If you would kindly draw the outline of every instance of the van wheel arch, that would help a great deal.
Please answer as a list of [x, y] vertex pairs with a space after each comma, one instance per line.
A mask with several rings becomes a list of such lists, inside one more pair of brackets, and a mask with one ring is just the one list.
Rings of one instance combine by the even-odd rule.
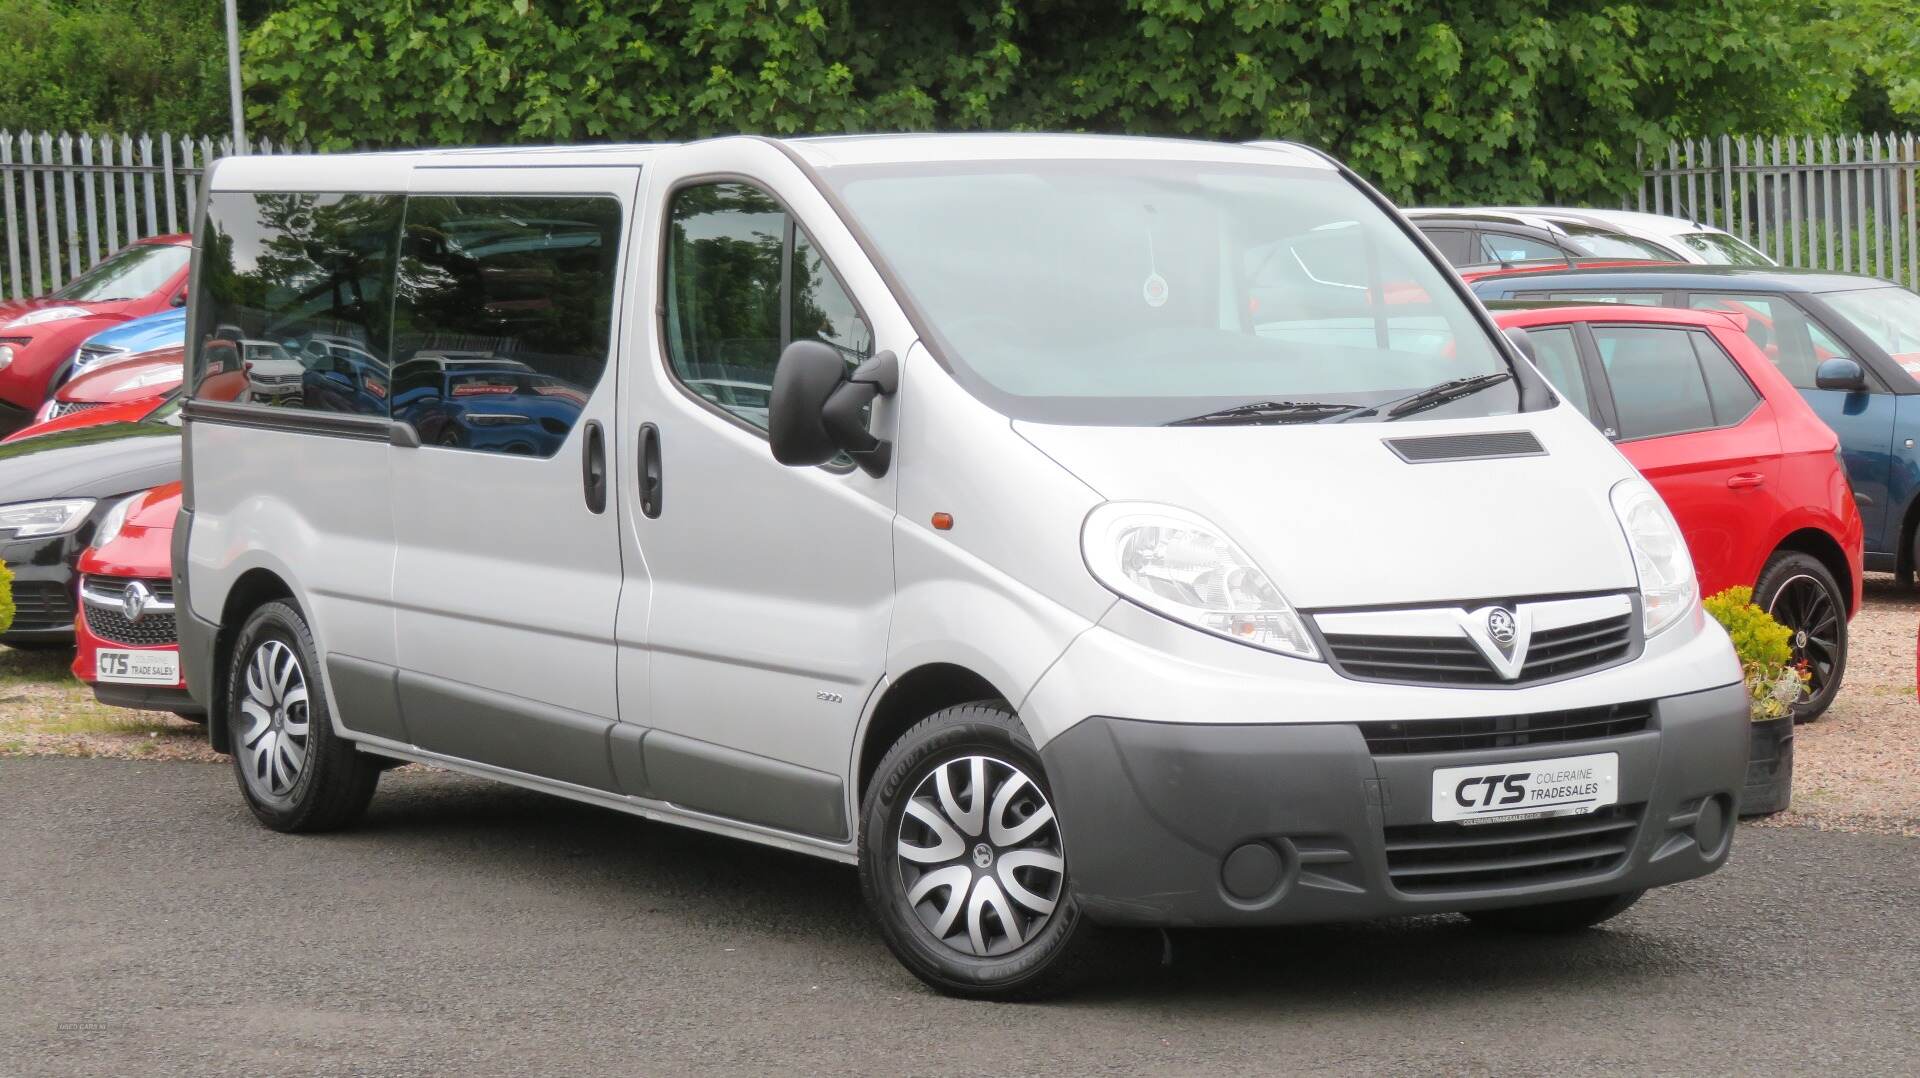
[[863, 798], [868, 784], [888, 750], [916, 723], [948, 707], [977, 702], [993, 702], [1012, 709], [1007, 697], [985, 677], [959, 664], [931, 663], [914, 668], [887, 686], [860, 740], [856, 762], [854, 794], [856, 805]]
[[231, 659], [231, 649], [240, 628], [254, 611], [268, 602], [284, 601], [300, 609], [291, 589], [284, 580], [271, 570], [256, 567], [243, 573], [230, 590], [223, 606], [214, 645], [212, 691], [214, 699], [208, 702], [208, 727], [211, 746], [218, 753], [232, 753], [231, 736], [226, 723], [214, 718], [225, 714], [225, 672]]

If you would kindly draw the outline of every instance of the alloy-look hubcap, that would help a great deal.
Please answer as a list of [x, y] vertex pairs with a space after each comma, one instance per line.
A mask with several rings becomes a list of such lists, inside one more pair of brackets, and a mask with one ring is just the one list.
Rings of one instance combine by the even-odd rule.
[[909, 905], [925, 928], [950, 949], [975, 957], [1004, 955], [1018, 949], [1045, 927], [1063, 896], [1065, 876], [1059, 829], [1052, 808], [1038, 785], [1019, 768], [998, 758], [974, 755], [946, 761], [924, 777], [907, 802], [897, 837], [897, 865]]
[[269, 639], [258, 645], [247, 663], [245, 678], [245, 694], [239, 705], [244, 724], [239, 736], [244, 778], [257, 797], [283, 801], [291, 791], [306, 764], [309, 738], [309, 690], [297, 654], [283, 642]]

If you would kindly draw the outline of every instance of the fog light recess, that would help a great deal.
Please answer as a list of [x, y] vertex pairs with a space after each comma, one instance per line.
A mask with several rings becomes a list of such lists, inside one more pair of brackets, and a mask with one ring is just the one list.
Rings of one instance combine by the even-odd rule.
[[1694, 836], [1702, 855], [1711, 858], [1718, 856], [1723, 850], [1729, 835], [1728, 821], [1731, 817], [1725, 795], [1716, 795], [1705, 799], [1699, 811], [1698, 818], [1693, 827]]
[[1222, 886], [1230, 897], [1246, 902], [1255, 902], [1272, 895], [1282, 882], [1285, 866], [1281, 854], [1272, 846], [1265, 842], [1249, 842], [1239, 846], [1229, 853], [1222, 863]]

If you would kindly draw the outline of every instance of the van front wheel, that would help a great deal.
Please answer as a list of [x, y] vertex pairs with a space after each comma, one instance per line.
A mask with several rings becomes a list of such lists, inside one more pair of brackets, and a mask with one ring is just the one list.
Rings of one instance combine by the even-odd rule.
[[1018, 718], [1002, 704], [987, 702], [946, 708], [915, 725], [888, 751], [868, 787], [862, 806], [860, 876], [864, 894], [893, 953], [921, 980], [946, 994], [981, 999], [1033, 998], [1057, 990], [1068, 976], [1084, 927], [1069, 890], [1066, 856], [1040, 759]]
[[379, 763], [333, 733], [316, 649], [302, 613], [287, 601], [274, 601], [259, 608], [244, 622], [231, 653], [226, 696], [226, 714], [236, 778], [249, 808], [263, 825], [282, 832], [310, 832], [337, 829], [357, 819], [370, 801], [381, 770]]

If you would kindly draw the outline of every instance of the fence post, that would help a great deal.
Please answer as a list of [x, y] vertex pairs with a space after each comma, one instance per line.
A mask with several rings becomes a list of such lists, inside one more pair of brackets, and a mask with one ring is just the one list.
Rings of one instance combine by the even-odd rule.
[[98, 209], [93, 162], [93, 143], [91, 137], [82, 132], [79, 139], [79, 155], [81, 167], [81, 179], [87, 240], [87, 260], [89, 267], [100, 260], [99, 239], [97, 225]]
[[1732, 160], [1730, 152], [1731, 142], [1730, 137], [1724, 134], [1719, 137], [1718, 152], [1719, 156], [1721, 187], [1721, 205], [1722, 217], [1719, 223], [1729, 233], [1734, 232], [1733, 215], [1733, 177]]
[[133, 168], [135, 162], [133, 148], [134, 144], [131, 135], [123, 133], [120, 138], [120, 154], [122, 166], [122, 193], [126, 210], [126, 242], [130, 243], [144, 234], [140, 227]]
[[4, 195], [8, 261], [7, 266], [7, 293], [10, 298], [17, 299], [22, 298], [22, 270], [20, 258], [20, 243], [16, 225], [15, 204], [15, 181], [16, 171], [13, 167], [13, 132], [0, 130], [0, 175], [4, 176]]
[[169, 132], [162, 131], [159, 138], [162, 160], [163, 194], [168, 233], [178, 233], [177, 197], [171, 137]]

